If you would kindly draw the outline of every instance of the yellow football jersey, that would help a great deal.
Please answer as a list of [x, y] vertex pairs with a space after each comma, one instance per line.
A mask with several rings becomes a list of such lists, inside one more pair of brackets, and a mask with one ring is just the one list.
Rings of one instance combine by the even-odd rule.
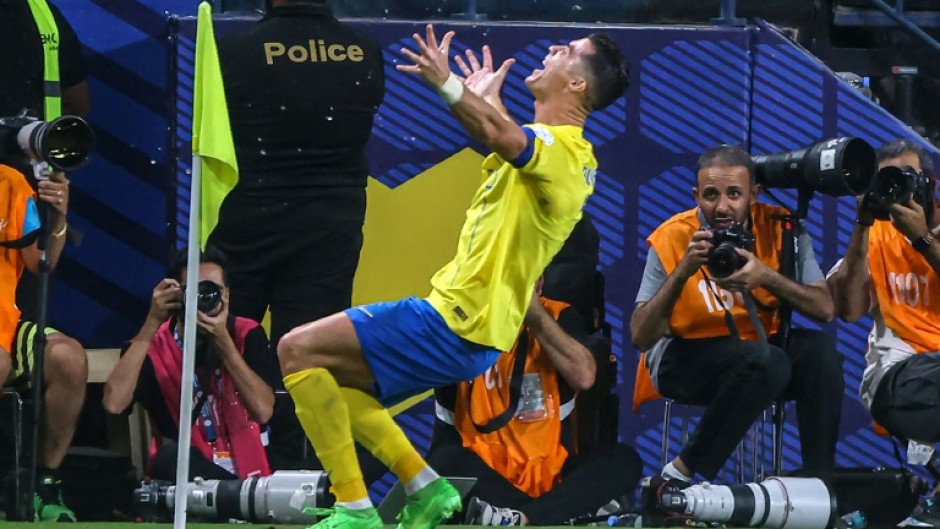
[[482, 183], [474, 197], [461, 230], [455, 257], [434, 275], [428, 300], [442, 316], [453, 331], [466, 340], [507, 352], [515, 341], [533, 293], [535, 282], [568, 237], [581, 216], [586, 201], [593, 191], [597, 165], [592, 146], [583, 136], [583, 129], [575, 126], [553, 126], [533, 124], [523, 127], [530, 141], [524, 152], [515, 160], [507, 161], [495, 154], [489, 155], [482, 164]]

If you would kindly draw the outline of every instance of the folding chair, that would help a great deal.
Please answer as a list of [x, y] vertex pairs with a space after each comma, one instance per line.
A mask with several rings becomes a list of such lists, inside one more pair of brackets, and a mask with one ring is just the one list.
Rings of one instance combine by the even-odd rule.
[[[636, 414], [643, 403], [664, 399], [661, 452], [661, 468], [670, 462], [670, 430], [674, 405], [678, 404], [683, 409], [682, 418], [681, 442], [682, 446], [688, 441], [690, 420], [688, 411], [691, 406], [676, 403], [671, 399], [663, 397], [655, 388], [645, 362], [645, 353], [640, 353], [634, 387], [633, 410]], [[751, 476], [754, 481], [761, 481], [767, 475], [763, 455], [766, 449], [766, 435], [767, 413], [771, 414], [771, 423], [773, 423], [774, 404], [769, 410], [765, 410], [751, 428]], [[739, 483], [746, 483], [745, 466], [746, 437], [738, 446], [733, 457], [736, 469], [735, 476]], [[777, 441], [783, 430], [775, 425], [772, 429], [772, 446], [776, 447]], [[771, 449], [772, 469], [777, 467], [777, 451]]]
[[25, 513], [22, 498], [24, 492], [23, 488], [25, 484], [22, 479], [22, 475], [20, 471], [23, 452], [23, 421], [24, 401], [19, 391], [13, 387], [4, 387], [0, 399], [10, 401], [13, 421], [14, 441], [13, 482], [13, 498], [8, 498], [8, 505], [13, 506], [15, 511], [6, 513], [9, 519], [21, 519], [25, 517]]

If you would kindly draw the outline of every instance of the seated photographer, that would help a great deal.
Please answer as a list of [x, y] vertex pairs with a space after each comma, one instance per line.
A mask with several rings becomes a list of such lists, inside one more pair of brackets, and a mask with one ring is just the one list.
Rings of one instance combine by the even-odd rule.
[[583, 336], [585, 326], [577, 311], [566, 303], [542, 297], [533, 297], [535, 319], [527, 317], [524, 327], [513, 349], [500, 357], [496, 364], [474, 380], [436, 390], [436, 421], [428, 462], [443, 475], [476, 477], [478, 481], [470, 492], [463, 523], [479, 525], [561, 525], [576, 517], [595, 512], [612, 499], [631, 494], [638, 481], [642, 466], [637, 452], [632, 447], [616, 444], [585, 453], [574, 451], [570, 414], [574, 408], [576, 392], [592, 387], [595, 377], [595, 363], [592, 353], [573, 336]]
[[[66, 241], [69, 183], [63, 173], [57, 172], [38, 182], [35, 191], [26, 176], [11, 166], [0, 164], [0, 297], [0, 380], [18, 387], [29, 384], [31, 367], [34, 363], [34, 343], [38, 329], [34, 323], [23, 320], [15, 302], [15, 290], [25, 268], [36, 274], [42, 254], [36, 241], [41, 226], [39, 208], [45, 206], [47, 213], [46, 221], [49, 232], [47, 259], [53, 268], [58, 261]], [[86, 352], [78, 342], [50, 327], [45, 327], [46, 342], [44, 349], [44, 403], [38, 443], [37, 487], [34, 503], [37, 519], [41, 521], [75, 521], [74, 513], [63, 504], [58, 469], [72, 440], [84, 401], [88, 372]]]
[[[193, 380], [193, 426], [189, 476], [210, 479], [230, 479], [269, 475], [271, 471], [265, 448], [266, 436], [263, 426], [272, 415], [274, 396], [271, 381], [278, 380], [279, 370], [264, 331], [255, 321], [230, 315], [224, 255], [211, 245], [200, 257], [198, 304], [185, 310], [197, 310], [196, 375]], [[103, 405], [109, 413], [122, 413], [135, 401], [142, 403], [150, 417], [157, 449], [150, 462], [150, 478], [174, 481], [180, 420], [179, 411], [181, 385], [184, 312], [183, 299], [187, 277], [185, 252], [181, 252], [175, 260], [170, 277], [163, 279], [154, 289], [149, 313], [139, 332], [124, 348], [121, 358], [108, 378], [104, 390]]]
[[830, 321], [834, 310], [830, 293], [813, 253], [811, 239], [801, 230], [796, 265], [797, 283], [779, 273], [786, 210], [756, 201], [761, 188], [755, 181], [754, 165], [748, 153], [737, 147], [722, 145], [702, 153], [696, 168], [696, 184], [692, 191], [698, 207], [678, 214], [661, 224], [648, 238], [649, 252], [631, 323], [632, 341], [644, 354], [656, 390], [678, 402], [706, 407], [695, 431], [678, 456], [662, 469], [661, 478], [680, 487], [692, 481], [696, 474], [712, 481], [742, 438], [764, 409], [779, 397], [796, 400], [804, 474], [822, 475], [832, 470], [840, 417], [843, 386], [841, 358], [830, 338], [820, 331], [792, 329], [786, 350], [777, 332], [779, 308], [784, 304], [817, 321]]
[[932, 160], [919, 145], [909, 140], [893, 140], [878, 148], [879, 173], [872, 191], [859, 202], [857, 219], [844, 259], [835, 265], [827, 280], [834, 291], [839, 317], [851, 323], [870, 313], [875, 324], [869, 336], [865, 368], [860, 389], [860, 399], [876, 422], [893, 434], [908, 440], [931, 445], [940, 442], [940, 407], [937, 402], [940, 385], [940, 296], [940, 241], [933, 241], [940, 228], [940, 216], [935, 196], [936, 185]]

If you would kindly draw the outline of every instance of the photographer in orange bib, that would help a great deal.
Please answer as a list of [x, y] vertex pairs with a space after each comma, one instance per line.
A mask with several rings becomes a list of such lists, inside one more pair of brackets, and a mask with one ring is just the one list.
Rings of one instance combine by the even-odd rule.
[[[648, 236], [649, 253], [631, 321], [632, 341], [645, 354], [646, 366], [659, 393], [680, 403], [706, 406], [700, 422], [678, 456], [662, 469], [663, 486], [685, 487], [698, 476], [712, 481], [762, 410], [780, 397], [796, 402], [804, 475], [824, 475], [833, 469], [843, 392], [842, 359], [830, 338], [820, 331], [793, 328], [786, 350], [776, 334], [781, 302], [815, 321], [826, 322], [833, 318], [834, 306], [826, 281], [814, 256], [810, 237], [801, 229], [796, 267], [798, 282], [778, 273], [783, 242], [783, 219], [789, 212], [757, 201], [761, 188], [756, 182], [752, 156], [738, 147], [723, 145], [707, 150], [698, 160], [693, 196], [698, 206], [669, 218]], [[746, 306], [752, 300], [755, 307], [756, 327]], [[770, 342], [762, 343], [761, 334]]]

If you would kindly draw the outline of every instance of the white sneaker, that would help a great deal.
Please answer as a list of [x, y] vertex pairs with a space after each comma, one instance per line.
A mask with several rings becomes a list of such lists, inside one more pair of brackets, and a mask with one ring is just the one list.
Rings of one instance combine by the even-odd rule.
[[467, 513], [464, 522], [465, 525], [502, 526], [520, 526], [525, 525], [525, 520], [523, 515], [520, 511], [508, 508], [495, 507], [475, 497], [468, 499], [466, 510]]

